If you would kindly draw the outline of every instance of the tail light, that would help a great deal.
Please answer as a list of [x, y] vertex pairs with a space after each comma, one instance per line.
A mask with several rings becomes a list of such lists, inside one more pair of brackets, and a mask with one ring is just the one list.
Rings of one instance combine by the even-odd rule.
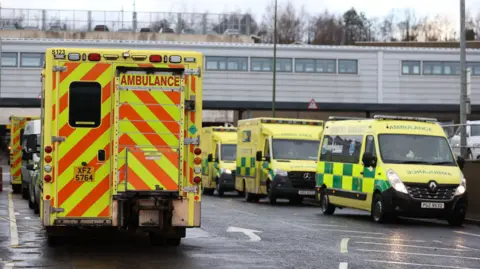
[[203, 151], [199, 148], [195, 148], [194, 150], [194, 154], [196, 155], [200, 155], [202, 152]]
[[98, 53], [90, 53], [88, 56], [88, 60], [91, 61], [100, 61], [101, 57], [102, 56]]
[[161, 55], [150, 55], [149, 59], [151, 63], [152, 62], [162, 62], [162, 58]]
[[47, 153], [51, 153], [53, 150], [54, 149], [50, 146], [46, 146], [45, 148], [45, 152]]
[[46, 156], [45, 158], [45, 162], [48, 163], [50, 163], [52, 161], [52, 157], [50, 156]]
[[49, 175], [45, 175], [44, 177], [44, 181], [47, 182], [47, 183], [52, 181], [52, 177]]
[[51, 199], [50, 195], [46, 195], [45, 198], [46, 200], [50, 200]]
[[29, 121], [32, 119], [29, 117], [27, 117], [26, 120]]
[[200, 165], [201, 163], [201, 158], [198, 157], [194, 159], [194, 163], [197, 165]]
[[193, 180], [195, 184], [199, 184], [201, 181], [201, 177], [197, 176], [193, 178]]

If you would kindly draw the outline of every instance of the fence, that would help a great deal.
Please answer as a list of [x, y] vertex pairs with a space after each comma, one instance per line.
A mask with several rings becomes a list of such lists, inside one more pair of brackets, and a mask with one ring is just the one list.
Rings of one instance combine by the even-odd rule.
[[214, 31], [221, 35], [226, 29], [237, 29], [242, 34], [250, 35], [252, 22], [251, 16], [247, 14], [216, 14], [204, 13], [142, 12], [120, 11], [50, 10], [0, 8], [0, 24], [2, 27], [9, 26], [13, 26], [18, 29], [37, 29], [45, 31], [53, 27], [59, 28], [65, 31], [93, 31], [96, 25], [104, 25], [108, 27], [109, 31], [138, 31], [142, 28], [150, 28], [156, 32], [162, 27], [168, 27], [174, 29], [178, 34], [183, 29], [188, 28], [192, 29], [197, 33], [205, 34]]
[[[473, 160], [480, 160], [480, 138], [477, 142], [473, 137], [480, 137], [480, 124], [478, 123], [473, 124], [469, 123], [464, 125], [462, 124], [441, 124], [447, 134], [451, 146], [453, 150], [456, 155], [461, 155], [461, 149], [466, 147], [466, 151], [467, 155], [466, 158]], [[459, 130], [461, 126], [465, 126], [467, 135], [467, 143], [465, 146], [461, 146], [460, 135], [460, 130]]]

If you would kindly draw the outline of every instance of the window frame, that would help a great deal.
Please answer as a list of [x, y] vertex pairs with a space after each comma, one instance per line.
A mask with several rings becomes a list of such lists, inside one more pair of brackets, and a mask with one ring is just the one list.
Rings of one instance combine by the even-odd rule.
[[[362, 158], [361, 154], [364, 147], [365, 139], [365, 135], [357, 134], [329, 134], [323, 136], [323, 140], [321, 142], [321, 146], [319, 154], [319, 162], [332, 162], [348, 164], [360, 164]], [[357, 152], [357, 156], [354, 156], [354, 160], [350, 161], [343, 160], [349, 156], [343, 155], [344, 150], [343, 145], [337, 144], [342, 146], [342, 152], [341, 154], [331, 155], [332, 159], [331, 157], [329, 161], [326, 157], [327, 152], [325, 142], [328, 145], [330, 138], [334, 142], [336, 137], [340, 137], [343, 141], [346, 138], [351, 138], [356, 137], [355, 142], [360, 142], [360, 146], [356, 147]], [[326, 139], [329, 139], [327, 142]]]
[[[1, 67], [18, 67], [19, 65], [19, 61], [18, 56], [19, 58], [19, 53], [17, 52], [1, 52], [1, 58], [2, 62], [0, 62]], [[15, 58], [15, 65], [4, 65], [3, 62], [3, 58], [11, 58], [9, 57], [3, 55], [15, 55], [15, 57], [10, 57], [13, 58]]]
[[[20, 59], [19, 66], [23, 68], [41, 68], [43, 65], [44, 58], [45, 54], [44, 53], [28, 52], [20, 52]], [[37, 66], [32, 66], [24, 65], [23, 62], [23, 56], [26, 55], [39, 55], [40, 57], [39, 65]]]
[[[444, 76], [444, 61], [423, 61], [422, 64], [422, 75], [429, 76]], [[439, 63], [439, 65], [441, 68], [441, 72], [440, 74], [436, 74], [432, 71], [434, 71], [435, 63]], [[430, 74], [426, 73], [425, 74], [425, 70], [426, 66], [428, 66], [432, 67], [431, 73]]]
[[[249, 69], [249, 62], [248, 57], [240, 56], [205, 56], [205, 70], [208, 71], [228, 71], [247, 72]], [[210, 68], [208, 66], [209, 62], [212, 62], [215, 61], [217, 66], [216, 69]], [[230, 69], [229, 64], [233, 62], [237, 62], [238, 68], [231, 68]], [[225, 64], [225, 68], [220, 68], [221, 63]]]
[[[358, 61], [357, 59], [338, 59], [337, 67], [338, 73], [339, 74], [350, 74], [357, 75], [359, 74]], [[355, 72], [342, 72], [340, 68], [341, 64], [341, 62], [350, 62], [350, 61], [355, 63]]]
[[[100, 127], [102, 124], [102, 87], [100, 83], [96, 81], [74, 81], [70, 83], [68, 90], [68, 100], [69, 104], [68, 109], [68, 123], [70, 127], [75, 128], [83, 128], [94, 129]], [[98, 97], [99, 97], [98, 103], [99, 107], [98, 120], [98, 124], [92, 125], [80, 124], [76, 124], [74, 120], [75, 118], [72, 119], [71, 110], [72, 107], [75, 107], [72, 102], [72, 85], [77, 85], [78, 84], [96, 84], [96, 89], [99, 93]], [[93, 104], [89, 104], [90, 108]]]
[[[417, 76], [422, 75], [422, 61], [412, 60], [402, 60], [401, 63], [401, 74], [404, 75], [410, 75]], [[413, 64], [419, 63], [418, 64], [419, 71], [418, 74], [413, 72], [404, 73], [404, 67], [406, 63], [414, 63], [412, 64], [407, 65], [409, 68], [410, 71], [410, 67], [417, 66]]]

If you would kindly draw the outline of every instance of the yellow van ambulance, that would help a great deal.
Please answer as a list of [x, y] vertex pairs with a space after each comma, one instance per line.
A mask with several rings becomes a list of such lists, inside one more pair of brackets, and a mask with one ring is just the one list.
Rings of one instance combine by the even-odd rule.
[[284, 119], [274, 118], [253, 118], [255, 119], [240, 120], [238, 124], [238, 133], [235, 187], [238, 192], [245, 195], [246, 202], [256, 202], [261, 198], [268, 197], [271, 204], [275, 204], [278, 198], [287, 198], [292, 203], [301, 203], [305, 196], [315, 197], [315, 176], [316, 164], [321, 135], [323, 128], [323, 121], [315, 120]]
[[202, 150], [202, 181], [203, 193], [207, 195], [212, 195], [216, 189], [218, 196], [223, 196], [225, 191], [226, 192], [235, 190], [235, 183], [234, 181], [235, 171], [237, 132], [237, 128], [233, 127], [208, 127], [202, 129], [200, 141], [200, 147]]
[[370, 211], [373, 221], [380, 223], [391, 220], [397, 216], [446, 219], [452, 226], [461, 225], [464, 221], [467, 205], [466, 181], [462, 173], [464, 160], [460, 157], [455, 158], [442, 127], [436, 123], [436, 119], [378, 115], [371, 119], [350, 119], [332, 117], [326, 122], [322, 140], [317, 172], [317, 190], [323, 213], [328, 215], [334, 213], [336, 207], [342, 208], [347, 207]]

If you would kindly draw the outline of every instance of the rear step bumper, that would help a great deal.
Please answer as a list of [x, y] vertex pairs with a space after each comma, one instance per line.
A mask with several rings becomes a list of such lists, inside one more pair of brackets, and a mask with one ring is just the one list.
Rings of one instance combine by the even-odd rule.
[[137, 199], [145, 198], [158, 197], [169, 199], [176, 199], [180, 196], [178, 191], [127, 191], [125, 192], [120, 192], [116, 195], [113, 196], [113, 199], [116, 200]]

